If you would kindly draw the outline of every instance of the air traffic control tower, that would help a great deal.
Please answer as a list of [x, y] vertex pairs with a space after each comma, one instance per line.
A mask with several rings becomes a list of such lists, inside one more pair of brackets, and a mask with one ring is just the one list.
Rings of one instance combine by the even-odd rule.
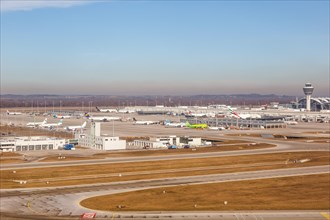
[[314, 88], [311, 83], [307, 83], [306, 82], [305, 87], [303, 87], [304, 94], [306, 95], [306, 109], [309, 113], [310, 110], [311, 104], [311, 96], [313, 92]]

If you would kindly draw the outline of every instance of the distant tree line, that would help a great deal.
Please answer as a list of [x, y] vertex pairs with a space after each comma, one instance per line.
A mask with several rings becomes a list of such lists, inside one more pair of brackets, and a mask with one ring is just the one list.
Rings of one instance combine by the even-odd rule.
[[98, 106], [111, 106], [117, 108], [121, 108], [129, 106], [154, 106], [158, 105], [169, 106], [193, 106], [224, 105], [229, 105], [233, 106], [237, 105], [244, 106], [257, 106], [269, 104], [271, 102], [277, 102], [281, 104], [290, 102], [296, 99], [295, 97], [289, 96], [263, 95], [255, 94], [250, 94], [246, 95], [207, 95], [185, 96], [42, 96], [38, 95], [22, 96], [3, 95], [1, 97], [0, 108], [23, 107], [29, 108], [36, 107], [77, 107], [86, 108]]

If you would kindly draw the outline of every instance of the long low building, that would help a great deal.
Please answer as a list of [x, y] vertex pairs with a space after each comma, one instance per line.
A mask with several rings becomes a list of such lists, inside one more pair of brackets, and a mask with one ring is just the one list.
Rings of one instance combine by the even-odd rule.
[[28, 151], [47, 150], [55, 150], [64, 147], [66, 139], [54, 138], [47, 137], [41, 136], [30, 136], [28, 137], [9, 137], [1, 139], [0, 140], [0, 150], [4, 152], [23, 151]]
[[202, 124], [204, 123], [209, 125], [207, 126], [216, 127], [231, 127], [231, 126], [239, 128], [259, 128], [263, 129], [278, 128], [284, 128], [288, 125], [282, 120], [268, 120], [254, 119], [224, 118], [208, 118], [192, 119], [186, 118], [188, 119], [182, 119], [181, 122], [185, 122], [187, 121], [191, 124]]
[[172, 145], [180, 146], [187, 145], [194, 146], [194, 147], [203, 145], [202, 138], [192, 137], [178, 137], [174, 135], [172, 136], [151, 137], [150, 140], [135, 140], [127, 147], [130, 149], [148, 149], [167, 148]]
[[[310, 110], [313, 111], [329, 110], [330, 108], [330, 97], [314, 97], [310, 99]], [[296, 106], [296, 108], [301, 108], [306, 109], [307, 107], [307, 102], [306, 97], [305, 97], [301, 99], [295, 104]]]

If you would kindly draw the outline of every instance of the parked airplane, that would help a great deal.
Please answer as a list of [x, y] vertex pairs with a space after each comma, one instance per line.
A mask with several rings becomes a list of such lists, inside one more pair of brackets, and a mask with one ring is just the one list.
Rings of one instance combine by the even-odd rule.
[[110, 121], [121, 120], [121, 117], [117, 117], [103, 116], [91, 116], [87, 113], [85, 113], [85, 117], [90, 120], [93, 121], [107, 122]]
[[57, 123], [52, 123], [46, 124], [48, 123], [42, 124], [41, 123], [40, 127], [47, 128], [51, 128], [58, 127], [62, 125], [63, 120], [62, 119]]
[[112, 113], [116, 113], [119, 112], [115, 109], [101, 109], [96, 106], [97, 111], [102, 112]]
[[228, 107], [228, 109], [230, 112], [231, 116], [232, 116], [236, 118], [241, 118], [241, 116], [239, 114], [234, 111], [233, 110], [232, 108]]
[[261, 115], [255, 114], [239, 114], [229, 107], [227, 108], [229, 109], [231, 116], [232, 116], [236, 118], [245, 119], [250, 119], [261, 118]]
[[63, 119], [68, 119], [72, 117], [69, 115], [62, 115], [54, 114], [53, 116], [54, 118]]
[[74, 131], [80, 129], [84, 129], [86, 127], [87, 123], [86, 121], [80, 126], [68, 126], [64, 128], [65, 130], [70, 131]]
[[209, 130], [215, 130], [216, 131], [225, 130], [225, 127], [208, 127]]
[[125, 113], [129, 114], [130, 113], [134, 113], [135, 111], [136, 110], [123, 109], [119, 109], [118, 112], [121, 113]]
[[208, 128], [208, 125], [206, 124], [195, 124], [191, 125], [187, 120], [186, 125], [186, 127], [190, 128], [199, 129], [199, 128], [202, 129]]
[[208, 116], [204, 113], [195, 113], [189, 112], [185, 114], [185, 117], [205, 117]]
[[22, 113], [20, 112], [9, 112], [7, 109], [7, 115], [22, 115]]
[[37, 127], [47, 123], [47, 118], [44, 118], [46, 119], [42, 122], [30, 122], [25, 125], [28, 127]]
[[159, 124], [159, 121], [137, 121], [134, 117], [133, 120], [135, 123], [133, 124], [138, 125], [148, 125], [155, 124]]
[[296, 125], [299, 123], [296, 121], [284, 121], [284, 123], [286, 123], [288, 125]]
[[187, 125], [184, 123], [172, 123], [168, 120], [166, 120], [164, 124], [166, 127], [184, 127]]

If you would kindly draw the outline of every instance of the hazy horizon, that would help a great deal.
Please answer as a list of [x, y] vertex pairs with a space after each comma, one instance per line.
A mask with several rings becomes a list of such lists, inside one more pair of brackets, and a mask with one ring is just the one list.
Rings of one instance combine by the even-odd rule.
[[[225, 94], [198, 94], [180, 95], [160, 94], [143, 94], [137, 95], [139, 94], [132, 95], [112, 94], [50, 94], [43, 93], [29, 94], [8, 93], [4, 94], [0, 94], [0, 96], [83, 96], [97, 96], [118, 97], [168, 97], [185, 97], [206, 96], [256, 96], [266, 96], [287, 97], [296, 97], [300, 98], [301, 97], [305, 97], [305, 94], [297, 95], [275, 94], [273, 93], [266, 94], [254, 93], [237, 93], [229, 94], [231, 93]], [[312, 97], [316, 97], [313, 93]]]
[[203, 94], [207, 95], [258, 94], [269, 94], [295, 96], [304, 96], [302, 88], [306, 82], [311, 82], [315, 88], [313, 96], [329, 96], [329, 1], [265, 1], [261, 2], [217, 1], [85, 1], [14, 1], [1, 1], [1, 94], [45, 94], [74, 95], [84, 94], [97, 95], [121, 95], [125, 96], [160, 95], [186, 96]]

